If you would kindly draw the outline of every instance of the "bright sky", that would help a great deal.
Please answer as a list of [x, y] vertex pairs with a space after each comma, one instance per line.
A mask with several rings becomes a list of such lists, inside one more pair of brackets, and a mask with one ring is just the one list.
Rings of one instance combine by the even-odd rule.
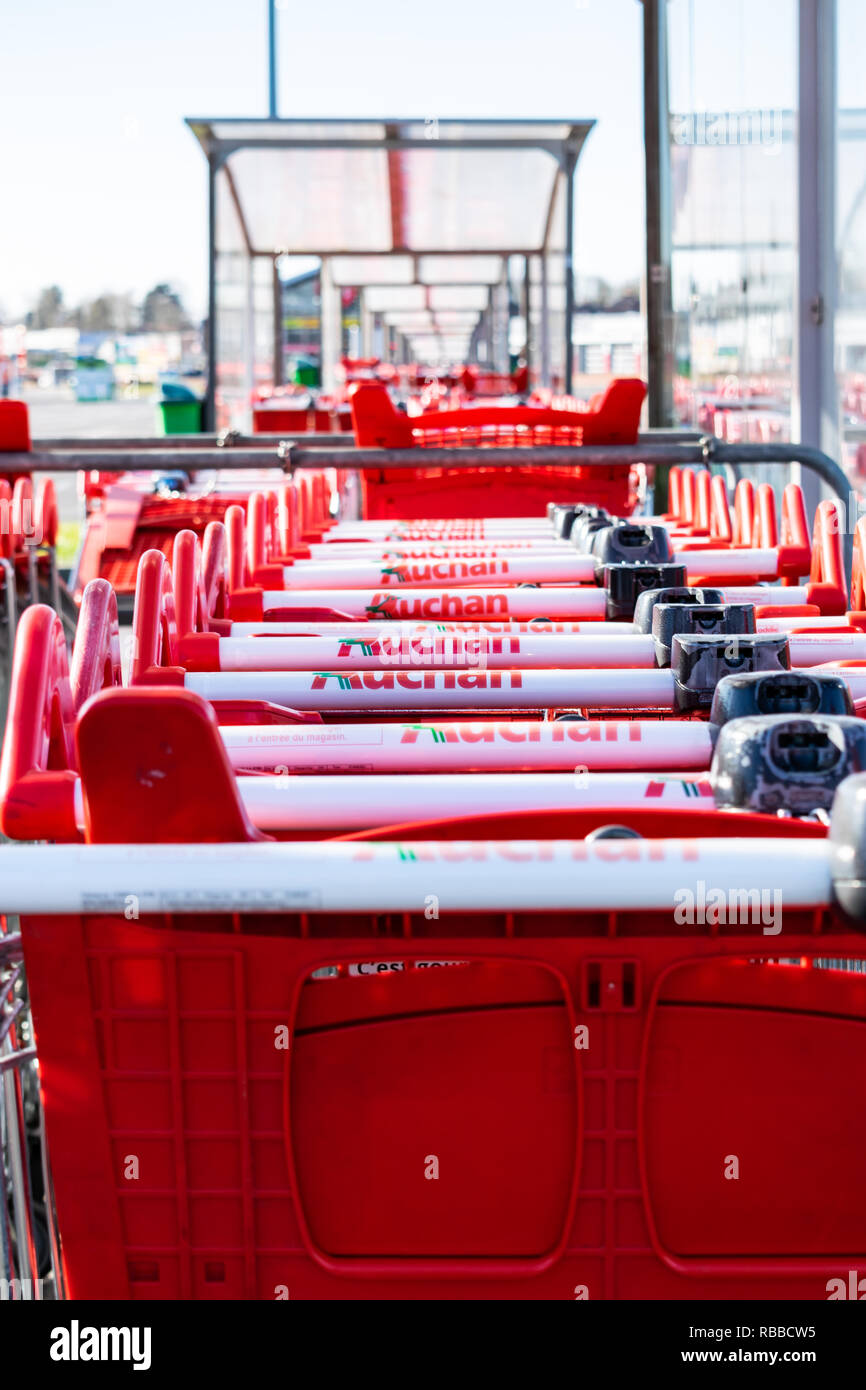
[[[137, 5], [111, 0], [6, 0], [0, 44], [0, 130], [3, 139], [0, 208], [0, 311], [19, 316], [47, 283], [59, 283], [69, 304], [107, 290], [141, 295], [160, 280], [174, 283], [196, 315], [204, 311], [206, 287], [206, 163], [182, 117], [267, 114], [267, 8], [265, 0], [151, 0]], [[338, 116], [520, 116], [597, 119], [577, 171], [577, 271], [618, 282], [640, 277], [643, 254], [641, 9], [637, 0], [360, 0], [280, 0], [280, 114]]]

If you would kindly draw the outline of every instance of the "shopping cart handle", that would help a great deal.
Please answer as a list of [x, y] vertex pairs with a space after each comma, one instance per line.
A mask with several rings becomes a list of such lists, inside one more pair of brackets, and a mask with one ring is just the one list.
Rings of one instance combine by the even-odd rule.
[[214, 712], [202, 698], [186, 690], [170, 689], [112, 689], [95, 696], [83, 707], [76, 728], [76, 746], [83, 790], [85, 839], [102, 843], [247, 842], [271, 838], [256, 829], [245, 811]]
[[94, 579], [86, 587], [82, 598], [70, 671], [73, 710], [77, 712], [89, 697], [104, 688], [122, 684], [118, 615], [116, 595], [111, 585], [105, 579]]
[[652, 636], [654, 640], [656, 665], [661, 667], [670, 666], [673, 638], [678, 634], [725, 634], [734, 637], [753, 634], [757, 631], [754, 605], [747, 603], [720, 603], [716, 604], [702, 603], [698, 604], [662, 603], [654, 606], [652, 612]]
[[797, 816], [830, 809], [836, 789], [846, 777], [866, 771], [866, 724], [856, 717], [815, 715], [800, 717], [782, 714], [753, 716], [729, 721], [719, 731], [710, 772], [717, 806], [769, 814], [787, 811]]
[[49, 606], [38, 604], [26, 610], [18, 627], [14, 657], [15, 677], [13, 681], [0, 768], [0, 831], [13, 839], [77, 839], [74, 799], [76, 778], [73, 733], [75, 711], [68, 669], [65, 636], [60, 619]]
[[835, 898], [845, 913], [859, 926], [866, 924], [866, 774], [861, 773], [844, 780], [838, 789], [832, 806], [829, 845]]
[[807, 670], [745, 672], [727, 675], [720, 680], [714, 693], [710, 714], [710, 726], [721, 726], [732, 720], [752, 716], [779, 715], [829, 715], [846, 716], [855, 714], [855, 705], [848, 685], [840, 674], [815, 668]]
[[733, 673], [754, 671], [786, 671], [790, 669], [790, 651], [787, 637], [783, 635], [763, 634], [741, 636], [676, 634], [673, 638], [671, 653], [671, 668], [674, 678], [674, 697], [676, 709], [681, 713], [709, 711], [717, 685], [724, 676]]

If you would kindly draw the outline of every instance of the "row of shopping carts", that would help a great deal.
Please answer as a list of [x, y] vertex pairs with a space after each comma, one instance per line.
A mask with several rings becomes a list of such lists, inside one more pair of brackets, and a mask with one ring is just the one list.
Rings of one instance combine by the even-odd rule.
[[[25, 1122], [24, 1065], [7, 1068], [24, 1144], [16, 1233], [5, 1241], [17, 1272], [52, 1261], [72, 1298], [818, 1298], [866, 1258], [866, 1207], [862, 1197], [866, 740], [866, 522], [858, 528], [849, 580], [840, 504], [822, 501], [810, 528], [801, 487], [726, 483], [706, 469], [674, 469], [667, 512], [640, 511], [641, 474], [619, 463], [611, 477], [572, 467], [537, 506], [556, 420], [486, 419], [438, 422], [434, 449], [458, 449], [411, 472], [365, 461], [361, 486], [344, 458], [283, 477], [215, 480], [213, 514], [186, 526], [201, 481], [149, 496], [161, 542], [136, 554], [131, 642], [124, 657], [116, 589], [103, 573], [85, 583], [71, 656], [55, 609], [32, 604], [20, 619], [0, 782], [4, 906], [21, 924], [5, 938], [9, 961], [25, 960], [51, 1170], [42, 1158], [41, 1121]], [[527, 465], [503, 468], [496, 455], [499, 429], [527, 442]], [[369, 410], [388, 412], [375, 383], [357, 389], [356, 441]], [[471, 426], [490, 460], [461, 473], [458, 456]], [[20, 1224], [34, 1170], [40, 1182], [26, 1241]], [[13, 1018], [8, 1034], [28, 1057], [34, 1039]], [[426, 429], [404, 416], [416, 448]]]
[[58, 524], [58, 516], [54, 483], [49, 479], [42, 479], [35, 488], [29, 476], [12, 480], [0, 478], [0, 727], [6, 716], [12, 655], [19, 611], [33, 603], [46, 602], [59, 609], [58, 573], [55, 559]]

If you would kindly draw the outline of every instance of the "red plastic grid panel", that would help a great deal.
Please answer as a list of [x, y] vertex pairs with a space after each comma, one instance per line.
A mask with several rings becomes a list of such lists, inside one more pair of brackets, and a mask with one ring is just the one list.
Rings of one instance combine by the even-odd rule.
[[[658, 916], [538, 914], [450, 917], [296, 917], [129, 922], [103, 917], [29, 920], [25, 937], [64, 1256], [72, 1297], [290, 1298], [816, 1298], [866, 1252], [866, 1203], [858, 1177], [864, 1138], [863, 976], [746, 962], [777, 944], [716, 928], [667, 930]], [[493, 960], [502, 985], [497, 998], [471, 999], [464, 969], [426, 969], [389, 1008], [380, 995], [394, 980], [319, 980], [300, 990], [311, 969], [342, 961], [456, 960]], [[820, 914], [786, 913], [785, 956], [865, 956], [865, 944]], [[501, 1173], [478, 1129], [456, 1164], [448, 1159], [473, 1100], [516, 1167]], [[541, 1118], [549, 1141], [546, 1195], [533, 1191], [533, 1137], [520, 1143], [520, 1118]], [[458, 1221], [411, 1220], [418, 1203], [442, 1202], [448, 1188], [469, 1225], [461, 1241]], [[423, 1181], [422, 1166], [436, 1150], [416, 1107], [427, 1100], [442, 1140], [440, 1188]], [[724, 1160], [739, 1151], [744, 1182], [722, 1186]], [[774, 1107], [756, 1127], [762, 1147], [756, 1156], [748, 1125], [769, 1101]], [[289, 1048], [274, 1047], [275, 1029], [293, 1027]], [[520, 1036], [530, 1061], [524, 1068], [508, 1037]], [[516, 1215], [514, 1193], [524, 1185], [528, 1206]], [[411, 1154], [396, 1152], [405, 1133], [414, 1139]], [[588, 1029], [588, 1045], [572, 1045], [580, 1026]]]
[[632, 469], [624, 467], [606, 469], [596, 468], [544, 469], [529, 466], [516, 468], [475, 469], [470, 472], [437, 468], [426, 469], [367, 471], [362, 474], [364, 516], [371, 520], [449, 519], [454, 516], [477, 518], [543, 514], [552, 495], [562, 502], [582, 502], [602, 506], [617, 515], [630, 515], [638, 501], [637, 479]]

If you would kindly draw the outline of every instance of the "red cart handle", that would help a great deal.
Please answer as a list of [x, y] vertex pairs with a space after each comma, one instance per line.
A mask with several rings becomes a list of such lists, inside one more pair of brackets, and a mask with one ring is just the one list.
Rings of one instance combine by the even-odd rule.
[[276, 534], [278, 538], [280, 558], [288, 562], [295, 558], [310, 558], [310, 548], [302, 541], [300, 530], [298, 488], [291, 482], [281, 486], [277, 491]]
[[77, 713], [88, 698], [102, 689], [122, 685], [122, 678], [117, 604], [116, 596], [109, 582], [103, 579], [95, 579], [86, 586], [82, 599], [73, 651], [70, 676], [73, 710]]
[[12, 494], [11, 519], [12, 543], [15, 554], [23, 554], [27, 547], [38, 539], [37, 522], [34, 500], [32, 480], [28, 477], [20, 477], [15, 481]]
[[202, 562], [205, 614], [207, 621], [204, 630], [225, 619], [228, 582], [228, 554], [226, 529], [222, 522], [209, 522], [205, 530], [202, 545]]
[[735, 489], [734, 504], [733, 544], [751, 549], [754, 527], [754, 514], [755, 510], [754, 495], [754, 488], [750, 479], [740, 479]]
[[[813, 533], [811, 564], [809, 575], [809, 602], [818, 604], [824, 614], [845, 614], [848, 608], [846, 583], [839, 508], [835, 500], [825, 500], [820, 503], [816, 511]], [[791, 547], [799, 549], [802, 543], [802, 534], [806, 527], [805, 507], [800, 487], [795, 484], [788, 484], [783, 495], [782, 522], [782, 544], [779, 554], [790, 543]], [[858, 605], [852, 601], [851, 608], [856, 609]]]
[[59, 519], [55, 487], [53, 479], [42, 477], [37, 485], [34, 520], [36, 538], [39, 544], [53, 549], [56, 545], [59, 525]]
[[208, 612], [204, 590], [202, 557], [199, 539], [195, 532], [187, 529], [178, 532], [173, 542], [171, 571], [173, 579], [175, 619], [178, 637], [183, 638], [189, 634], [206, 632], [208, 628]]
[[709, 470], [701, 469], [696, 476], [695, 508], [693, 534], [697, 537], [708, 537], [710, 533], [711, 501], [711, 476]]
[[682, 466], [675, 465], [670, 468], [668, 478], [668, 512], [664, 514], [664, 520], [675, 525], [680, 523], [682, 519]]
[[684, 529], [692, 530], [695, 524], [696, 504], [696, 483], [695, 470], [691, 468], [684, 468], [681, 481], [682, 489], [681, 499], [682, 503], [682, 524]]
[[[267, 496], [260, 491], [249, 496], [247, 508], [246, 543], [246, 569], [252, 584], [264, 588], [282, 588], [284, 565], [272, 562], [270, 558], [275, 551], [274, 523], [276, 518], [277, 500], [274, 494]], [[269, 505], [272, 497], [274, 506]]]
[[11, 560], [13, 553], [12, 520], [12, 487], [8, 480], [0, 477], [0, 559]]
[[228, 589], [231, 594], [248, 586], [249, 580], [245, 539], [245, 516], [243, 508], [235, 503], [226, 510], [224, 521], [226, 532], [228, 580]]
[[73, 730], [75, 716], [64, 632], [59, 618], [48, 605], [36, 604], [26, 610], [19, 624], [15, 647], [7, 725], [0, 765], [0, 831], [14, 839], [77, 839], [74, 797], [76, 779]]
[[852, 578], [851, 593], [851, 609], [859, 615], [866, 617], [866, 517], [862, 517], [856, 524], [854, 536]]
[[733, 544], [733, 529], [727, 490], [724, 478], [720, 475], [715, 475], [711, 478], [710, 487], [711, 498], [710, 511], [710, 534], [711, 540], [727, 545]]
[[752, 543], [754, 548], [776, 549], [779, 542], [775, 495], [770, 484], [763, 483], [758, 486]]
[[176, 664], [178, 635], [174, 593], [170, 569], [165, 556], [161, 551], [149, 550], [141, 557], [137, 578], [133, 619], [133, 657], [130, 675], [130, 685], [160, 684], [183, 685], [184, 669]]

